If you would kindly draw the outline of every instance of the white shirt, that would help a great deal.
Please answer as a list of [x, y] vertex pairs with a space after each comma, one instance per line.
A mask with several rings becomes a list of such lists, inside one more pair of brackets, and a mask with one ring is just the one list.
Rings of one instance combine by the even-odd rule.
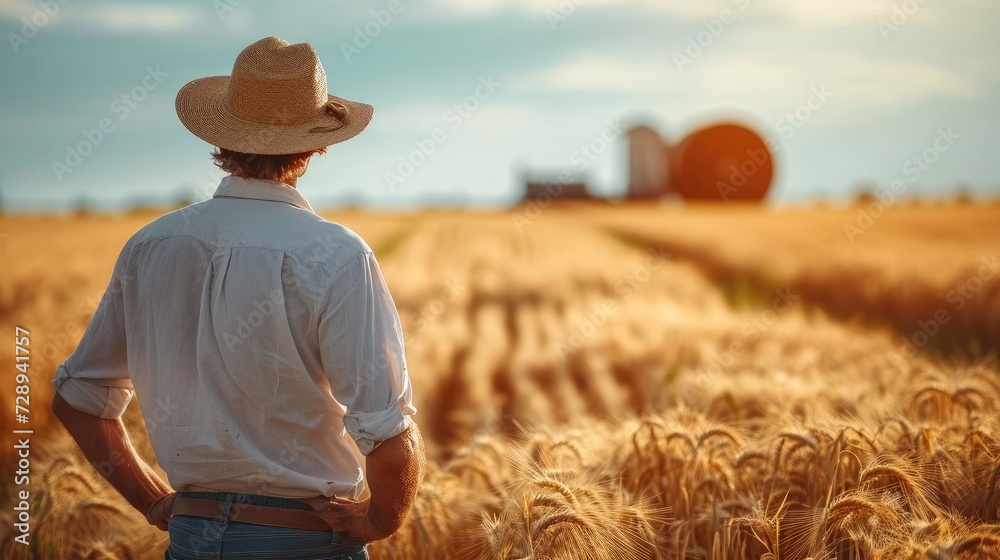
[[120, 418], [133, 394], [137, 396], [156, 457], [175, 491], [215, 490], [290, 497], [335, 496], [357, 499], [363, 490], [362, 458], [384, 440], [405, 430], [414, 412], [398, 315], [373, 253], [366, 243], [348, 228], [319, 217], [297, 189], [276, 181], [224, 177], [212, 199], [163, 215], [137, 232], [123, 247], [107, 289], [76, 350], [57, 370], [52, 385], [73, 408], [104, 418]]

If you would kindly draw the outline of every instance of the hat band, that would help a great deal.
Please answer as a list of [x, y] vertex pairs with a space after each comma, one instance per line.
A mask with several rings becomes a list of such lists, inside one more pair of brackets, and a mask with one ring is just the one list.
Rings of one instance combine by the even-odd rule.
[[336, 118], [339, 123], [335, 126], [319, 126], [309, 129], [309, 133], [324, 133], [333, 132], [342, 128], [347, 124], [349, 113], [348, 108], [344, 105], [333, 101], [329, 101], [324, 108], [325, 113]]

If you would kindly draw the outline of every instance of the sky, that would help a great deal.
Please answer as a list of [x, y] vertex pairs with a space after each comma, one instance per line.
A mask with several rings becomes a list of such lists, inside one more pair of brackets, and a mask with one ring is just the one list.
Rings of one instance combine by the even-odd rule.
[[775, 145], [776, 175], [768, 199], [777, 203], [848, 200], [861, 189], [884, 189], [899, 181], [906, 196], [1000, 196], [1000, 2], [989, 0], [378, 0], [372, 2], [211, 0], [165, 2], [60, 0], [0, 0], [0, 202], [7, 210], [40, 210], [76, 207], [111, 208], [210, 198], [223, 174], [210, 163], [211, 146], [189, 133], [175, 116], [174, 99], [180, 87], [198, 77], [229, 74], [238, 53], [249, 44], [269, 35], [314, 45], [327, 72], [330, 94], [372, 104], [376, 114], [366, 131], [313, 161], [298, 187], [315, 206], [350, 204], [381, 209], [434, 205], [506, 206], [521, 197], [525, 172], [543, 179], [567, 170], [584, 177], [595, 193], [620, 196], [627, 182], [625, 129], [636, 124], [650, 125], [672, 144], [700, 127], [728, 119], [746, 123]]

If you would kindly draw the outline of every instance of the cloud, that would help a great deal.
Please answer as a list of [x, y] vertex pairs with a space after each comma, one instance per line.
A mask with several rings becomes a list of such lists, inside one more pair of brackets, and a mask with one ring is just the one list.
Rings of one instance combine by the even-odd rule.
[[0, 0], [0, 17], [18, 20], [46, 17], [47, 25], [80, 27], [105, 32], [134, 34], [151, 33], [167, 33], [191, 29], [204, 17], [204, 11], [192, 6], [184, 6], [169, 4], [132, 4], [105, 2], [101, 3], [69, 3], [64, 5], [53, 1], [55, 13], [50, 13], [29, 0]]
[[41, 11], [38, 6], [27, 0], [0, 0], [0, 17], [15, 19], [20, 19], [23, 17], [30, 17], [36, 12]]
[[866, 23], [876, 25], [879, 19], [891, 16], [891, 3], [885, 0], [759, 0], [752, 3], [751, 8], [781, 16], [793, 25], [820, 27], [846, 26]]
[[543, 110], [531, 104], [518, 104], [491, 98], [483, 102], [479, 108], [461, 121], [461, 125], [456, 130], [454, 117], [447, 119], [446, 114], [454, 114], [451, 103], [409, 102], [399, 102], [379, 110], [377, 119], [380, 127], [390, 127], [394, 135], [415, 138], [429, 136], [433, 130], [440, 128], [450, 135], [465, 135], [476, 134], [490, 136], [506, 136], [520, 133], [532, 126], [545, 114]]
[[488, 17], [503, 13], [514, 13], [537, 19], [553, 14], [559, 14], [568, 18], [578, 10], [607, 9], [624, 10], [682, 19], [693, 19], [717, 17], [725, 10], [751, 17], [778, 16], [799, 25], [822, 26], [851, 25], [863, 22], [876, 22], [891, 15], [892, 5], [888, 0], [721, 0], [711, 1], [672, 0], [431, 0], [432, 12], [443, 17], [455, 17], [456, 13], [468, 17]]
[[830, 53], [816, 53], [796, 57], [759, 59], [740, 56], [722, 56], [698, 68], [693, 68], [698, 89], [706, 91], [735, 91], [763, 97], [772, 96], [783, 97], [790, 91], [806, 91], [811, 87], [825, 84], [836, 92], [837, 103], [856, 105], [892, 105], [935, 98], [975, 98], [981, 95], [982, 87], [978, 80], [929, 63], [907, 60], [882, 59], [856, 54], [834, 52]]
[[112, 31], [137, 33], [144, 32], [172, 32], [191, 28], [198, 22], [202, 14], [195, 7], [166, 4], [144, 4], [140, 5], [109, 3], [78, 5], [73, 14], [77, 22], [85, 23]]
[[[643, 11], [686, 17], [706, 17], [718, 14], [721, 9], [727, 7], [729, 3], [696, 2], [688, 0], [432, 0], [429, 4], [433, 13], [446, 17], [453, 17], [457, 14], [475, 17], [488, 17], [503, 13], [515, 13], [535, 19], [541, 19], [550, 14], [558, 14], [568, 18], [578, 10], [597, 8], [608, 8]], [[749, 0], [738, 0], [741, 5]]]
[[792, 101], [813, 86], [824, 84], [836, 90], [838, 103], [858, 105], [885, 105], [919, 101], [936, 97], [975, 98], [982, 94], [982, 85], [978, 80], [945, 68], [918, 61], [880, 59], [868, 56], [838, 52], [801, 55], [789, 54], [765, 57], [727, 54], [714, 52], [712, 59], [698, 59], [683, 73], [677, 72], [669, 60], [644, 60], [617, 58], [602, 54], [582, 55], [555, 65], [535, 69], [510, 79], [511, 86], [523, 91], [543, 91], [629, 93], [689, 96], [723, 99], [753, 99], [759, 101], [775, 100], [784, 103]]
[[602, 92], [665, 92], [677, 89], [663, 62], [641, 61], [614, 57], [601, 54], [580, 56], [552, 66], [535, 69], [510, 80], [511, 86], [523, 91], [579, 91]]

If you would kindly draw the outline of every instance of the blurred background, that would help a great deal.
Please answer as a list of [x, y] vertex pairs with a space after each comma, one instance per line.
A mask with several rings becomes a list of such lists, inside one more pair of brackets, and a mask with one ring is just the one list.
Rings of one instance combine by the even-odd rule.
[[[315, 45], [327, 70], [331, 93], [375, 105], [375, 118], [363, 137], [334, 147], [326, 158], [314, 162], [302, 189], [315, 206], [350, 205], [404, 208], [432, 205], [504, 206], [522, 198], [526, 179], [554, 177], [566, 170], [598, 196], [623, 197], [630, 179], [625, 130], [645, 124], [673, 145], [704, 125], [730, 120], [748, 125], [771, 146], [776, 166], [768, 199], [776, 203], [842, 201], [904, 179], [906, 197], [990, 196], [1000, 192], [997, 133], [1000, 111], [1000, 38], [993, 31], [1000, 7], [990, 0], [719, 0], [696, 2], [677, 0], [445, 0], [360, 3], [307, 1], [280, 4], [237, 0], [160, 2], [81, 2], [0, 0], [0, 23], [6, 43], [0, 50], [4, 81], [0, 97], [0, 199], [5, 209], [116, 208], [203, 200], [212, 194], [220, 176], [207, 157], [210, 147], [188, 133], [177, 120], [172, 102], [179, 87], [197, 77], [228, 74], [239, 51], [268, 34]], [[945, 131], [958, 140], [929, 166], [912, 162]]]
[[[430, 463], [413, 515], [396, 537], [371, 545], [372, 558], [859, 558], [1000, 559], [1000, 228], [1000, 4], [992, 0], [392, 0], [336, 2], [0, 0], [0, 263], [0, 332], [30, 331], [30, 419], [16, 417], [14, 398], [0, 402], [0, 558], [162, 558], [168, 540], [106, 484], [50, 413], [53, 371], [73, 352], [100, 302], [120, 249], [135, 232], [168, 210], [210, 198], [224, 175], [210, 163], [210, 147], [183, 128], [174, 111], [175, 92], [191, 79], [228, 73], [242, 48], [268, 35], [316, 46], [333, 94], [374, 105], [375, 117], [366, 132], [315, 159], [297, 186], [322, 216], [355, 230], [375, 252], [399, 313], [416, 408]], [[156, 464], [146, 432], [163, 420], [133, 400], [122, 419], [142, 456]], [[9, 485], [17, 466], [12, 429], [32, 428], [31, 483]], [[31, 513], [31, 548], [15, 541], [13, 505], [23, 500]], [[0, 364], [14, 364], [25, 352], [0, 343]], [[3, 395], [12, 395], [16, 370], [7, 366]]]

